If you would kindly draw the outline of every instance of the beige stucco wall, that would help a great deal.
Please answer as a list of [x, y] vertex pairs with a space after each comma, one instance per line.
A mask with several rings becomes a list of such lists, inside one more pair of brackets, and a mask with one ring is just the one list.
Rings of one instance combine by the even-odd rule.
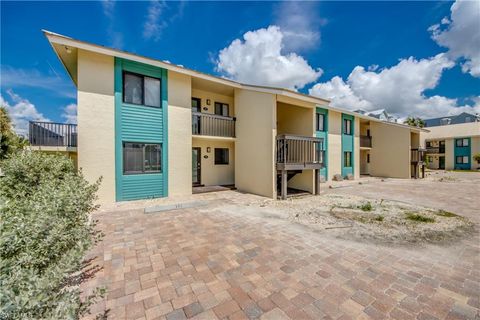
[[361, 149], [360, 152], [360, 174], [370, 174], [370, 165], [367, 161], [368, 159], [368, 155], [370, 152], [370, 150], [365, 149]]
[[480, 164], [475, 160], [473, 158], [474, 155], [480, 153], [480, 136], [476, 136], [478, 137], [472, 137], [471, 142], [472, 143], [471, 150], [472, 157], [471, 160], [471, 167], [472, 171], [474, 169], [480, 168]]
[[276, 138], [276, 100], [273, 94], [257, 92], [243, 89], [235, 89], [235, 95], [236, 117], [237, 117], [236, 128], [235, 161], [235, 184], [238, 190], [269, 197], [276, 197], [275, 182], [276, 172], [274, 160], [275, 147], [274, 142]]
[[[235, 115], [235, 111], [234, 100], [233, 96], [229, 96], [218, 94], [213, 92], [196, 89], [192, 88], [191, 92], [191, 96], [196, 98], [200, 98], [201, 102], [202, 112], [214, 114], [216, 109], [214, 108], [215, 102], [227, 103], [229, 106], [229, 116], [233, 117]], [[207, 105], [207, 99], [210, 99], [210, 105]], [[204, 110], [205, 107], [208, 110]]]
[[330, 110], [328, 118], [328, 170], [328, 180], [332, 181], [334, 174], [341, 174], [341, 153], [342, 147], [341, 142], [341, 138], [342, 118], [341, 113]]
[[372, 138], [372, 148], [370, 152], [371, 156], [370, 161], [370, 174], [374, 176], [400, 178], [410, 178], [410, 141], [411, 143], [410, 129], [378, 122], [371, 122], [370, 127]]
[[432, 127], [425, 128], [431, 132], [422, 132], [420, 137], [422, 146], [425, 146], [425, 140], [433, 139], [437, 139], [467, 137], [480, 136], [480, 122], [473, 122], [469, 123], [466, 123], [451, 125]]
[[445, 139], [445, 169], [449, 170], [454, 169], [454, 139], [452, 138], [448, 138], [450, 139]]
[[191, 152], [192, 145], [191, 118], [191, 77], [181, 74], [175, 72], [169, 71], [168, 76], [168, 142], [169, 154], [168, 152], [169, 165], [168, 172], [169, 176], [168, 183], [169, 196], [192, 194], [192, 169]]
[[[201, 184], [206, 186], [217, 185], [230, 185], [235, 184], [235, 149], [234, 142], [230, 141], [210, 139], [201, 139], [193, 137], [192, 147], [201, 147]], [[215, 155], [214, 148], [229, 148], [229, 165], [215, 165], [214, 161]], [[192, 182], [192, 175], [190, 172], [190, 189]], [[210, 147], [210, 152], [206, 152], [208, 147]]]
[[77, 115], [78, 123], [78, 165], [82, 170], [87, 180], [91, 182], [96, 181], [99, 177], [103, 177], [98, 193], [98, 202], [102, 204], [115, 202], [115, 175], [114, 116], [114, 57], [78, 50], [78, 95], [77, 99], [78, 111]]

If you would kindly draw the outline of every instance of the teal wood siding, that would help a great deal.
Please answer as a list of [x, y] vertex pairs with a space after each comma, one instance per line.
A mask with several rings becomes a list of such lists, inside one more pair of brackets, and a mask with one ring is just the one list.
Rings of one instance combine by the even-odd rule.
[[324, 167], [320, 170], [320, 174], [324, 177], [326, 182], [328, 179], [328, 110], [326, 109], [321, 108], [317, 107], [316, 109], [316, 113], [323, 114], [324, 116], [324, 131], [316, 131], [316, 136], [319, 138], [323, 138], [324, 143], [323, 141], [324, 159]]
[[[454, 169], [467, 170], [471, 169], [471, 138], [469, 137], [466, 137], [462, 138], [455, 138], [454, 141]], [[468, 158], [468, 163], [462, 164], [457, 164], [456, 162], [457, 156], [467, 156]], [[457, 140], [462, 140], [464, 139], [468, 139], [468, 146], [464, 147], [457, 147]]]
[[[354, 116], [342, 114], [342, 137], [341, 141], [342, 147], [341, 160], [342, 176], [344, 177], [350, 174], [354, 175], [354, 138], [355, 130], [354, 123], [355, 125]], [[345, 126], [344, 119], [351, 120], [351, 135], [344, 134], [344, 124]], [[345, 167], [344, 154], [346, 152], [351, 152], [351, 167]]]
[[[168, 138], [167, 134], [168, 102], [168, 81], [167, 70], [122, 59], [115, 57], [115, 162], [116, 184], [116, 201], [154, 198], [168, 196]], [[131, 174], [123, 175], [123, 142], [154, 143], [162, 144], [162, 173]], [[123, 71], [128, 71], [143, 75], [161, 79], [161, 108], [123, 103]]]

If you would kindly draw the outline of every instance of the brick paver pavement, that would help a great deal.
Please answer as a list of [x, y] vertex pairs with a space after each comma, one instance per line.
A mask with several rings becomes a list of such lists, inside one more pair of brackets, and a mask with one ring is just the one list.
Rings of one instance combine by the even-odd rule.
[[82, 288], [88, 292], [95, 286], [104, 286], [108, 289], [105, 299], [92, 307], [92, 315], [107, 310], [108, 317], [114, 319], [384, 319], [480, 319], [480, 282], [479, 235], [450, 246], [406, 247], [390, 247], [340, 240], [329, 236], [327, 231], [316, 231], [267, 214], [262, 214], [262, 208], [251, 208], [244, 212], [238, 205], [226, 200], [212, 200], [208, 206], [150, 214], [144, 214], [142, 210], [118, 211], [98, 214], [99, 226], [106, 235], [103, 241], [90, 255], [103, 268]]

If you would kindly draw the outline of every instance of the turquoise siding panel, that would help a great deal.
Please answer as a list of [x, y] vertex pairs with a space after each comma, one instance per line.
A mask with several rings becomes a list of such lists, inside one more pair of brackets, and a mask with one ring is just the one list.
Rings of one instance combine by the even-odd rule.
[[[354, 174], [354, 140], [355, 126], [354, 116], [349, 115], [345, 114], [342, 114], [342, 137], [341, 141], [342, 145], [341, 162], [342, 174], [343, 178], [349, 174]], [[344, 120], [346, 119], [351, 120], [351, 135], [344, 134]], [[344, 167], [344, 152], [351, 152], [351, 167]]]
[[[119, 201], [163, 197], [168, 195], [168, 137], [167, 133], [168, 105], [168, 77], [167, 70], [122, 59], [115, 57], [115, 147], [116, 159], [115, 163], [116, 181], [116, 200]], [[162, 144], [162, 173], [135, 174], [123, 175], [123, 142], [156, 143]], [[162, 108], [157, 108], [123, 103], [123, 71], [128, 71], [161, 79], [161, 90]]]
[[[471, 139], [469, 136], [468, 138], [464, 137], [462, 138], [454, 139], [454, 169], [464, 170], [468, 170], [471, 169]], [[458, 156], [467, 156], [468, 158], [468, 163], [466, 164], [457, 164], [456, 161], [456, 157]], [[457, 140], [461, 140], [464, 139], [468, 139], [468, 146], [466, 147], [457, 147]]]
[[325, 167], [320, 170], [320, 174], [324, 176], [326, 182], [328, 179], [328, 111], [329, 110], [318, 107], [316, 109], [316, 113], [319, 113], [324, 115], [324, 127], [325, 131], [316, 131], [316, 136], [319, 138], [323, 138], [324, 143], [323, 144], [324, 155], [325, 157], [324, 162], [324, 166]]

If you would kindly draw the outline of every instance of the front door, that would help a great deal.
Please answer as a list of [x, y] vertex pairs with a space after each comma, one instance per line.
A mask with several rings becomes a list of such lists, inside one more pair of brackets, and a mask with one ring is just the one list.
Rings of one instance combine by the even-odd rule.
[[193, 186], [197, 186], [201, 184], [201, 148], [199, 147], [195, 147], [193, 148], [192, 149], [192, 171], [193, 169], [192, 176], [192, 182]]
[[439, 169], [445, 169], [445, 158], [444, 156], [440, 156], [439, 159]]

